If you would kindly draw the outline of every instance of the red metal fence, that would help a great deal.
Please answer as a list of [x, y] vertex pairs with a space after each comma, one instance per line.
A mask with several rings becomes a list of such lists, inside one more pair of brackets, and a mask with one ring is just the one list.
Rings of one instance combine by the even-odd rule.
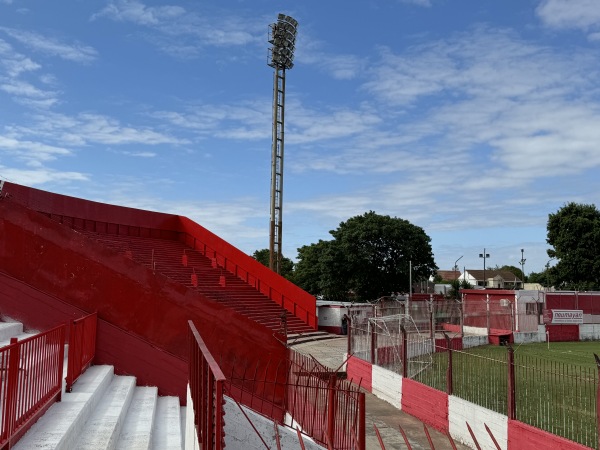
[[[301, 426], [304, 432], [319, 442], [325, 444], [328, 448], [365, 450], [365, 394], [361, 392], [359, 387], [346, 380], [339, 380], [336, 373], [320, 364], [313, 358], [290, 350], [290, 371], [288, 379], [288, 402], [287, 409], [293, 420]], [[357, 443], [352, 437], [356, 437]]]
[[71, 393], [72, 385], [87, 368], [92, 364], [95, 353], [97, 321], [97, 313], [93, 313], [86, 316], [72, 321], [70, 325], [68, 356], [68, 364], [66, 380], [66, 391]]
[[224, 448], [223, 393], [226, 379], [218, 365], [209, 351], [192, 321], [189, 321], [189, 382], [194, 413], [194, 423], [199, 442], [204, 450], [212, 449], [219, 450]]
[[[199, 442], [204, 448], [222, 449], [224, 445], [224, 435], [223, 406], [225, 393], [235, 401], [262, 413], [278, 423], [282, 423], [286, 412], [295, 424], [300, 426], [303, 433], [329, 448], [339, 450], [365, 450], [365, 395], [359, 387], [345, 380], [339, 380], [335, 372], [323, 366], [311, 357], [290, 351], [289, 359], [270, 364], [265, 369], [246, 367], [242, 370], [234, 370], [226, 377], [204, 343], [193, 323], [189, 320], [190, 334], [189, 379], [196, 430]], [[285, 393], [286, 405], [281, 405], [273, 402], [273, 398], [281, 398], [281, 392]], [[276, 373], [275, 377], [264, 375], [268, 371]]]
[[[368, 333], [360, 334], [362, 330], [350, 327], [350, 354], [386, 368], [434, 389], [455, 396], [537, 428], [590, 447], [597, 448], [600, 423], [600, 403], [599, 376], [595, 368], [556, 362], [548, 358], [527, 355], [521, 347], [487, 346], [463, 349], [461, 340], [451, 339], [433, 339], [413, 333], [407, 333], [404, 326], [400, 331], [394, 351], [387, 353], [388, 347], [379, 348], [375, 351], [368, 351], [374, 335], [378, 344], [387, 336]], [[381, 355], [393, 357], [392, 363]]]
[[54, 401], [60, 400], [62, 387], [65, 335], [66, 326], [62, 325], [48, 331], [17, 342], [16, 337], [12, 339], [10, 344], [0, 350], [0, 367], [2, 374], [0, 389], [1, 401], [0, 448], [10, 448], [20, 437]]

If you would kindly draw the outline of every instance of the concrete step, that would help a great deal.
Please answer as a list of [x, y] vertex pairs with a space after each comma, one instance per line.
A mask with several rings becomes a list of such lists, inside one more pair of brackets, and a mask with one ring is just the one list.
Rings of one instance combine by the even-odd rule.
[[53, 404], [48, 410], [21, 439], [12, 449], [16, 450], [32, 450], [47, 449], [66, 450], [78, 448], [75, 444], [79, 438], [79, 433], [100, 402], [112, 380], [114, 373], [112, 366], [93, 366], [88, 369], [79, 379], [73, 388], [73, 392], [64, 394], [61, 402]]
[[23, 325], [18, 322], [0, 322], [0, 346], [4, 346], [5, 341], [9, 342], [11, 338], [23, 333]]
[[20, 333], [12, 335], [10, 338], [0, 341], [0, 348], [9, 345], [12, 337], [15, 337], [20, 341], [32, 336], [35, 336], [36, 333], [28, 333], [22, 332]]
[[178, 397], [159, 397], [157, 404], [157, 410], [156, 421], [153, 436], [153, 450], [182, 450], [181, 416], [181, 410]]
[[152, 442], [152, 431], [155, 421], [158, 391], [156, 387], [136, 387], [116, 447], [117, 450], [150, 450]]
[[129, 406], [133, 397], [133, 393], [135, 388], [135, 377], [127, 376], [114, 376], [112, 381], [100, 403], [86, 423], [77, 442], [76, 448], [79, 450], [113, 450], [116, 446]]

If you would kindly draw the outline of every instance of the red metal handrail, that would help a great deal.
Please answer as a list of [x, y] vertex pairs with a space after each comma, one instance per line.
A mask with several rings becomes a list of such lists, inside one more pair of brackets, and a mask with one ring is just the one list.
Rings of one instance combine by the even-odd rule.
[[93, 313], [84, 317], [77, 319], [71, 321], [70, 326], [67, 373], [66, 380], [66, 391], [71, 392], [73, 384], [80, 376], [92, 363], [95, 355], [97, 322], [97, 313]]
[[345, 380], [338, 380], [336, 373], [320, 364], [310, 357], [290, 350], [290, 370], [288, 382], [288, 401], [287, 410], [294, 420], [301, 425], [304, 432], [319, 442], [324, 444], [328, 443], [334, 449], [353, 449], [354, 445], [351, 438], [352, 429], [357, 430], [358, 446], [360, 450], [365, 450], [365, 394], [360, 392], [360, 388]]
[[194, 423], [198, 440], [202, 449], [209, 449], [220, 450], [224, 448], [224, 434], [223, 407], [224, 401], [223, 392], [224, 384], [226, 379], [218, 365], [209, 351], [192, 321], [189, 320], [189, 383], [194, 413]]
[[4, 372], [0, 383], [1, 407], [0, 438], [0, 449], [10, 448], [22, 435], [46, 410], [53, 402], [60, 400], [62, 389], [64, 350], [66, 326], [62, 325], [20, 341], [13, 337], [9, 345], [0, 349], [0, 369]]

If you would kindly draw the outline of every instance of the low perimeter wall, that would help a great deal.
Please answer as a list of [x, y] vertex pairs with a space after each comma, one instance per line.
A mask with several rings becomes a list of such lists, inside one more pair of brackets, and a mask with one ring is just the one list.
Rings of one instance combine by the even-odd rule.
[[378, 397], [418, 418], [425, 423], [442, 431], [446, 431], [457, 441], [474, 448], [476, 448], [465, 423], [468, 422], [475, 435], [482, 450], [496, 450], [496, 447], [484, 426], [489, 427], [502, 450], [528, 450], [532, 449], [559, 450], [584, 450], [589, 448], [582, 445], [514, 420], [508, 420], [508, 417], [462, 399], [434, 389], [410, 379], [404, 379], [400, 375], [369, 363], [351, 355], [346, 364], [347, 378], [363, 387]]
[[579, 337], [580, 341], [596, 341], [600, 340], [600, 324], [580, 324], [579, 327]]

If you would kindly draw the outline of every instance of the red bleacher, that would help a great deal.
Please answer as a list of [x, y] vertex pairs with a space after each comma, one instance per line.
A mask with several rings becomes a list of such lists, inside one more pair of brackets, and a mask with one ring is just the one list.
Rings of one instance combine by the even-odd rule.
[[107, 234], [78, 230], [87, 236], [101, 243], [128, 258], [191, 289], [196, 290], [211, 299], [241, 313], [251, 319], [276, 331], [292, 333], [309, 333], [315, 330], [291, 314], [275, 302], [238, 277], [218, 266], [215, 260], [210, 258], [178, 241], [166, 239]]

